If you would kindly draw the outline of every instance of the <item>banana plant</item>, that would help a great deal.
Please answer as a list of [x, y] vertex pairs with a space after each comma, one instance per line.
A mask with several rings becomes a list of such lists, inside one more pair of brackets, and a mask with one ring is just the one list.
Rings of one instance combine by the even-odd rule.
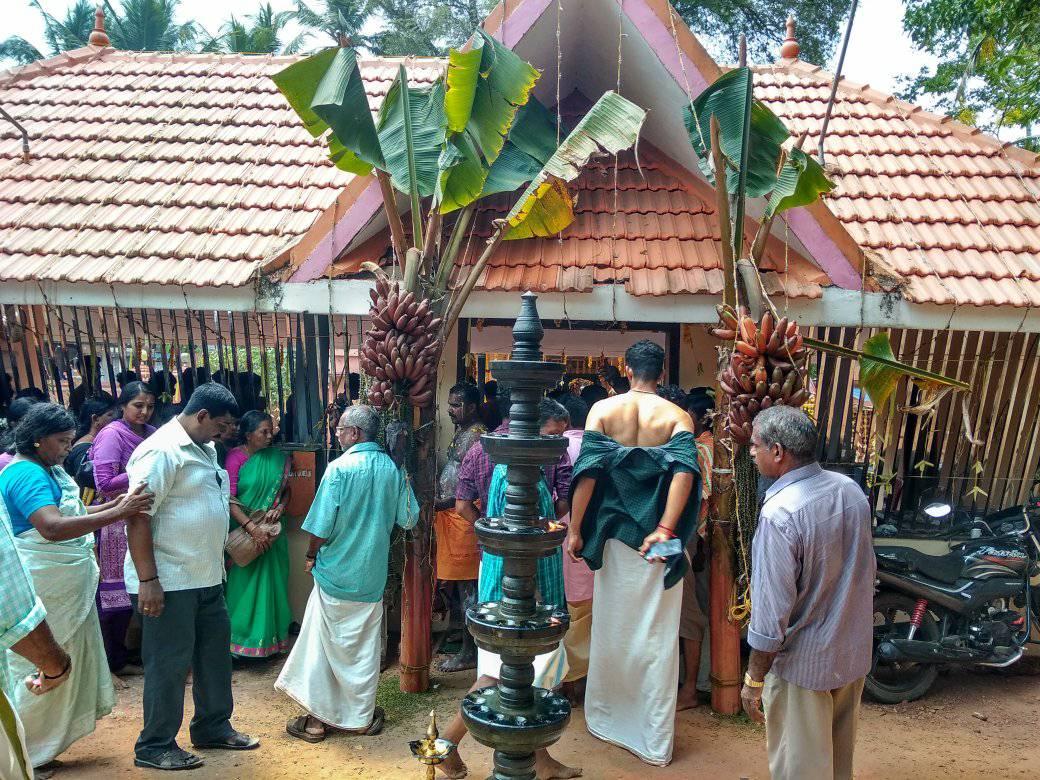
[[[684, 108], [683, 116], [689, 138], [697, 154], [700, 169], [712, 184], [723, 181], [725, 191], [735, 199], [735, 228], [732, 232], [732, 248], [723, 247], [736, 258], [743, 257], [743, 222], [747, 199], [766, 197], [762, 222], [750, 252], [756, 266], [760, 263], [773, 218], [792, 208], [809, 205], [834, 187], [819, 163], [800, 149], [803, 139], [794, 139], [779, 118], [763, 103], [753, 97], [753, 73], [748, 67], [740, 67], [724, 74]], [[713, 144], [710, 129], [713, 118], [719, 125], [718, 144]], [[727, 169], [719, 176], [720, 167]]]
[[[436, 310], [461, 309], [473, 272], [458, 289], [466, 291], [449, 302], [443, 300], [465, 229], [479, 200], [497, 193], [514, 191], [537, 179], [541, 183], [520, 198], [533, 207], [514, 209], [508, 220], [508, 229], [496, 227], [488, 257], [500, 240], [555, 235], [573, 220], [572, 202], [564, 183], [574, 179], [591, 154], [602, 150], [613, 154], [634, 144], [646, 113], [615, 93], [607, 93], [562, 143], [553, 117], [531, 94], [540, 72], [482, 30], [476, 30], [466, 50], [451, 50], [445, 74], [431, 87], [410, 86], [404, 64], [375, 117], [367, 101], [356, 50], [348, 47], [329, 49], [292, 65], [274, 76], [274, 80], [313, 137], [324, 136], [333, 162], [342, 170], [359, 175], [376, 174], [381, 184], [395, 252], [404, 269], [405, 288], [417, 294], [419, 270], [430, 272], [428, 288]], [[412, 247], [407, 247], [393, 190], [409, 196]], [[439, 234], [445, 215], [460, 211], [445, 241]], [[446, 337], [455, 319], [445, 319]], [[478, 262], [473, 270], [479, 274], [485, 264]]]
[[[429, 611], [424, 589], [431, 579], [429, 550], [436, 469], [436, 428], [433, 409], [440, 349], [449, 339], [466, 302], [488, 262], [502, 241], [558, 235], [574, 220], [574, 202], [568, 187], [594, 154], [616, 154], [636, 143], [646, 112], [615, 93], [607, 91], [565, 137], [548, 110], [531, 94], [540, 72], [478, 28], [464, 49], [450, 51], [444, 74], [430, 87], [412, 86], [404, 64], [376, 113], [367, 100], [356, 50], [348, 47], [326, 50], [291, 65], [272, 77], [311, 135], [325, 140], [330, 158], [339, 169], [361, 176], [374, 175], [379, 183], [400, 278], [392, 281], [377, 267], [369, 319], [373, 325], [361, 347], [363, 369], [374, 381], [367, 398], [374, 406], [394, 408], [403, 421], [412, 422], [414, 408], [420, 412], [408, 465], [422, 508], [419, 530], [406, 542], [405, 600], [426, 611], [425, 618], [405, 620], [402, 631], [402, 690], [414, 692], [426, 689], [429, 645]], [[466, 270], [457, 265], [463, 240], [481, 202], [494, 194], [521, 191], [506, 218], [493, 221], [491, 235], [474, 265]], [[397, 193], [406, 195], [411, 229], [408, 236], [400, 215]]]

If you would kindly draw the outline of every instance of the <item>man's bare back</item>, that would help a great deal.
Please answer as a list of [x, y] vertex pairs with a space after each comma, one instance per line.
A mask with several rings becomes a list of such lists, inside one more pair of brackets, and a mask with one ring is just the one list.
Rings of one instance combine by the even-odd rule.
[[659, 446], [666, 443], [680, 431], [694, 432], [693, 421], [689, 414], [674, 404], [650, 392], [633, 390], [626, 393], [608, 398], [594, 404], [588, 415], [586, 429], [600, 432], [626, 447], [638, 446], [645, 447]]

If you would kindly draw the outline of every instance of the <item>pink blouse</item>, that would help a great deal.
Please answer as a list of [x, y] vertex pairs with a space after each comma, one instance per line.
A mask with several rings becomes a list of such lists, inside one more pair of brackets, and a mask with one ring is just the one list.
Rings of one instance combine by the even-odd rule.
[[229, 475], [231, 496], [236, 496], [240, 469], [246, 462], [250, 456], [243, 447], [237, 447], [228, 452], [225, 462], [225, 468]]

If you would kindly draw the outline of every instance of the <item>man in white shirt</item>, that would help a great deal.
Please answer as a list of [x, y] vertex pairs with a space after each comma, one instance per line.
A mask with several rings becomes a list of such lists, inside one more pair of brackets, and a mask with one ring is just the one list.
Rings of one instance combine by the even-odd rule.
[[193, 673], [194, 716], [189, 727], [193, 746], [205, 749], [251, 750], [259, 747], [259, 740], [237, 732], [230, 724], [233, 702], [231, 685], [230, 626], [223, 593], [224, 566], [223, 551], [229, 527], [229, 477], [219, 465], [212, 441], [238, 416], [237, 404], [229, 389], [211, 382], [197, 387], [181, 413], [140, 444], [127, 465], [131, 490], [143, 482], [154, 495], [150, 522], [145, 516], [127, 522], [128, 552], [124, 572], [127, 590], [142, 619], [142, 657], [144, 668], [144, 726], [135, 746], [135, 765], [164, 770], [192, 769], [202, 765], [202, 759], [178, 747], [175, 737], [183, 721], [183, 688], [190, 668]]

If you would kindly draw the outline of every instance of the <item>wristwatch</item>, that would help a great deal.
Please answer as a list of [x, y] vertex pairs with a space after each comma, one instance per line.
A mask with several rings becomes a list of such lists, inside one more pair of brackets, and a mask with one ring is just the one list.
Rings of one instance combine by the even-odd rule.
[[750, 673], [746, 673], [744, 677], [744, 684], [749, 687], [754, 688], [763, 688], [765, 683], [762, 681], [757, 681], [750, 677]]

